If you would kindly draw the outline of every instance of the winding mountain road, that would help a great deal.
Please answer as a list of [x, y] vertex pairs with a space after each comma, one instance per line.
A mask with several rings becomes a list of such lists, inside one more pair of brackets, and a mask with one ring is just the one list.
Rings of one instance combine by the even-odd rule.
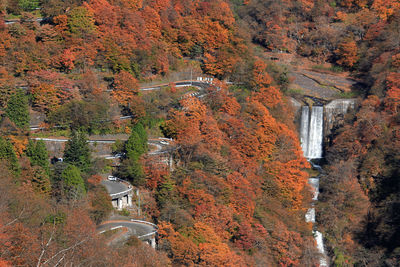
[[144, 239], [150, 235], [154, 235], [157, 231], [157, 227], [153, 224], [148, 223], [148, 222], [136, 220], [131, 221], [119, 220], [111, 220], [103, 223], [99, 225], [100, 226], [96, 229], [101, 233], [102, 233], [116, 227], [121, 226], [129, 229], [130, 233], [134, 235], [140, 239], [140, 238]]
[[[190, 86], [198, 88], [199, 90], [203, 90], [209, 87], [210, 85], [210, 83], [197, 81], [191, 80], [185, 80], [181, 81], [178, 81], [174, 82], [175, 87], [179, 88], [180, 87], [186, 87]], [[149, 87], [142, 87], [138, 89], [141, 91], [148, 91], [159, 90], [162, 88], [168, 87], [171, 84], [164, 83], [166, 84], [162, 84]]]
[[127, 220], [111, 220], [101, 223], [97, 229], [100, 234], [108, 231], [115, 230], [121, 228], [123, 229], [122, 233], [112, 238], [109, 242], [110, 245], [114, 244], [128, 240], [130, 236], [134, 235], [139, 239], [143, 241], [147, 241], [155, 249], [155, 237], [157, 233], [158, 229], [156, 225], [145, 221], [135, 220], [125, 221]]
[[[157, 232], [157, 226], [149, 222], [137, 220], [112, 220], [102, 223], [97, 229], [99, 233], [104, 233], [104, 232], [117, 229], [122, 228], [121, 232], [115, 236], [112, 237], [108, 244], [113, 245], [128, 240], [130, 236], [134, 235], [141, 240], [148, 242], [154, 249], [156, 245], [155, 240]], [[133, 188], [124, 181], [114, 181], [104, 180], [100, 183], [105, 186], [111, 197], [114, 198], [125, 194]], [[167, 149], [170, 145], [171, 140], [163, 138], [158, 139], [151, 139], [148, 141], [148, 145], [152, 145], [156, 148], [147, 153], [150, 155], [157, 155], [169, 152], [172, 149]], [[35, 140], [41, 140], [49, 142], [67, 142], [68, 138], [31, 138]], [[113, 140], [110, 139], [106, 140], [88, 140], [89, 143], [115, 143], [117, 139]], [[112, 159], [121, 157], [121, 155], [116, 156], [110, 155], [102, 155], [101, 157], [109, 158]]]
[[[12, 24], [21, 22], [21, 20], [19, 19], [5, 19], [4, 21], [5, 25], [10, 25]], [[26, 21], [28, 22], [37, 22], [41, 23], [41, 22], [46, 19], [44, 18], [36, 18], [32, 19]]]

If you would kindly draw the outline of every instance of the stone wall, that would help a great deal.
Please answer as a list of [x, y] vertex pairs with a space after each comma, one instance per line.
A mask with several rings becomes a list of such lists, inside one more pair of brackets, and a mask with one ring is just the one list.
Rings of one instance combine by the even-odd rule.
[[357, 99], [336, 99], [324, 106], [324, 137], [325, 141], [327, 141], [332, 132], [332, 129], [336, 128], [344, 124], [344, 117], [346, 113], [355, 108]]

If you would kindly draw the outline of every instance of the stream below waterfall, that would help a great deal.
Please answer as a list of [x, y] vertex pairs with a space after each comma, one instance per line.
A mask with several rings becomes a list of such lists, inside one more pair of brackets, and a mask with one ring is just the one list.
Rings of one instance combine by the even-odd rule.
[[[313, 190], [313, 199], [312, 197], [313, 202], [311, 208], [309, 208], [305, 216], [305, 218], [306, 222], [310, 222], [314, 224], [315, 222], [315, 213], [316, 215], [315, 206], [315, 202], [318, 201], [319, 189], [319, 181], [320, 177], [319, 175], [316, 177], [309, 178], [308, 182], [311, 186]], [[322, 233], [316, 230], [313, 230], [318, 252], [322, 255], [319, 258], [320, 267], [328, 267], [328, 258], [325, 251]], [[315, 170], [316, 169], [320, 171], [322, 171], [321, 167], [320, 166], [315, 164], [311, 161], [310, 162]]]
[[[309, 106], [303, 106], [301, 114], [300, 137], [301, 145], [304, 155], [309, 161], [313, 168], [321, 172], [322, 168], [311, 161], [314, 159], [318, 159], [322, 158], [323, 152], [323, 106], [315, 106], [311, 107], [311, 112]], [[315, 214], [316, 216], [315, 204], [318, 200], [319, 190], [319, 182], [320, 176], [309, 178], [308, 182], [311, 186], [313, 190], [313, 203], [306, 213], [305, 218], [306, 222], [315, 223]], [[328, 258], [325, 251], [322, 233], [314, 229], [313, 232], [316, 243], [316, 247], [320, 254], [319, 261], [319, 267], [329, 267]]]

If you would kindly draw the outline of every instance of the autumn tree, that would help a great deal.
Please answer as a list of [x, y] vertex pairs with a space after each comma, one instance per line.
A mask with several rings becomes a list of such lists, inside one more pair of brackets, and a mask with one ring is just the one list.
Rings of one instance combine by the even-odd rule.
[[110, 196], [105, 188], [101, 186], [97, 186], [95, 189], [90, 191], [89, 193], [89, 197], [91, 202], [91, 206], [90, 215], [93, 221], [97, 224], [101, 223], [104, 219], [108, 217], [111, 212], [113, 208], [111, 202]]
[[113, 86], [112, 96], [119, 104], [124, 105], [128, 105], [138, 94], [138, 83], [136, 79], [128, 72], [123, 70], [115, 76]]
[[378, 13], [379, 17], [384, 20], [387, 20], [393, 15], [400, 10], [400, 4], [396, 1], [389, 1], [375, 0], [372, 5], [372, 9], [375, 9]]
[[41, 111], [51, 111], [56, 109], [60, 106], [61, 102], [59, 98], [59, 94], [57, 89], [56, 89], [54, 85], [49, 84], [45, 83], [40, 84], [40, 85], [33, 87], [30, 91], [33, 97], [33, 106]]
[[338, 58], [337, 63], [343, 66], [348, 67], [350, 68], [354, 66], [358, 59], [358, 55], [357, 54], [358, 50], [356, 42], [352, 40], [348, 40], [339, 44], [338, 48], [335, 51], [336, 54]]
[[387, 81], [388, 89], [386, 93], [385, 104], [388, 110], [389, 110], [394, 114], [398, 114], [399, 110], [400, 100], [400, 86], [399, 88], [400, 77], [399, 73], [390, 73], [387, 78]]

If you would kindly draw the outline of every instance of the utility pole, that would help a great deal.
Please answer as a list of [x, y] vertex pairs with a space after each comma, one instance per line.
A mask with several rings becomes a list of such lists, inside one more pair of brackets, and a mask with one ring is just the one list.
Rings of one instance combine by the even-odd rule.
[[190, 79], [191, 83], [191, 87], [192, 85], [192, 80], [193, 82], [192, 73], [192, 68], [190, 69], [191, 73]]
[[136, 189], [136, 194], [138, 197], [138, 215], [140, 218], [141, 214], [140, 199], [140, 194], [139, 189]]

